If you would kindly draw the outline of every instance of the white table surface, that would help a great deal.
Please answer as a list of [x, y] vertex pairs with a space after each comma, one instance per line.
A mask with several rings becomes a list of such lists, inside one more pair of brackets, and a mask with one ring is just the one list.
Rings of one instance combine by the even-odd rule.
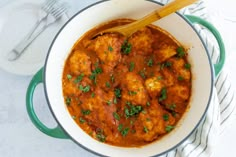
[[[46, 156], [69, 157], [81, 156], [86, 157], [96, 156], [77, 146], [72, 140], [62, 140], [49, 137], [40, 132], [32, 123], [27, 115], [25, 103], [25, 97], [27, 88], [32, 76], [18, 76], [4, 71], [0, 69], [0, 90], [1, 88], [0, 97], [0, 157], [30, 157], [32, 156], [37, 157]], [[236, 66], [235, 62], [236, 56], [236, 44], [233, 43], [236, 33], [235, 29], [236, 27], [236, 22], [231, 22], [236, 20], [236, 11], [234, 11], [235, 2], [232, 0], [225, 0], [223, 5], [219, 0], [208, 0], [208, 6], [213, 24], [218, 28], [225, 42], [227, 53], [229, 54], [226, 63], [232, 82], [235, 88], [236, 72], [235, 73]], [[213, 157], [231, 156], [235, 149], [236, 141], [236, 118], [234, 118], [230, 127], [225, 129], [221, 136]], [[36, 90], [34, 97], [35, 110], [42, 122], [51, 127], [55, 126], [56, 124], [48, 108], [44, 95], [43, 86], [39, 85]], [[92, 2], [94, 0], [69, 0], [69, 2], [73, 4], [72, 12], [82, 8]], [[9, 2], [12, 0], [0, 0], [0, 8]], [[224, 20], [226, 19], [230, 19], [232, 21]]]

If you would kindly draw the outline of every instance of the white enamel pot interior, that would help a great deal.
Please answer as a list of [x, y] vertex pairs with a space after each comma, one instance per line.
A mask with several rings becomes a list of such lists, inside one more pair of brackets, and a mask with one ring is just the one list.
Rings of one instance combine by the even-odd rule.
[[129, 0], [129, 3], [125, 0], [113, 0], [111, 1], [102, 1], [88, 7], [76, 14], [60, 31], [55, 38], [50, 48], [45, 65], [45, 87], [46, 95], [51, 110], [56, 120], [63, 129], [75, 142], [88, 150], [100, 155], [108, 156], [127, 157], [131, 156], [139, 157], [160, 155], [176, 147], [184, 141], [195, 129], [203, 118], [206, 112], [212, 96], [213, 82], [213, 70], [212, 65], [205, 47], [201, 39], [192, 26], [185, 18], [178, 14], [172, 14], [154, 23], [171, 34], [181, 43], [191, 47], [188, 57], [192, 67], [192, 95], [189, 109], [177, 126], [172, 132], [160, 140], [139, 148], [127, 148], [108, 145], [95, 140], [84, 132], [74, 121], [67, 110], [63, 97], [62, 88], [62, 76], [64, 64], [74, 44], [83, 34], [101, 23], [120, 18], [128, 18], [137, 19], [160, 7], [161, 5], [152, 1], [136, 0]]

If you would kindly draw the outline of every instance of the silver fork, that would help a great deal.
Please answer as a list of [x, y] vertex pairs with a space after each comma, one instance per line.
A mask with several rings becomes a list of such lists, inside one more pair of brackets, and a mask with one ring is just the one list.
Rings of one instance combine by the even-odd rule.
[[29, 32], [26, 37], [28, 36], [29, 39], [30, 37], [38, 27], [42, 21], [46, 19], [48, 15], [52, 10], [54, 5], [59, 2], [56, 0], [45, 0], [45, 1], [42, 5], [38, 13], [39, 15], [39, 16], [36, 23], [35, 24]]
[[[37, 37], [49, 26], [55, 22], [60, 19], [67, 10], [69, 7], [67, 3], [58, 3], [57, 0], [50, 0], [50, 1], [45, 3], [45, 5], [43, 5], [42, 10], [44, 13], [44, 15], [42, 14], [38, 21], [36, 23], [33, 28], [25, 37], [8, 55], [8, 60], [10, 61], [14, 61], [20, 57], [24, 52], [24, 51], [34, 40]], [[43, 25], [40, 27], [38, 26]], [[38, 30], [38, 31], [35, 30], [39, 29]]]

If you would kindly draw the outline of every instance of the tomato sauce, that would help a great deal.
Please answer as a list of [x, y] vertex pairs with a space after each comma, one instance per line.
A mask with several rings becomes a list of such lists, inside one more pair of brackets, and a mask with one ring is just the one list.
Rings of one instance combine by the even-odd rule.
[[70, 54], [65, 63], [62, 79], [63, 93], [66, 106], [71, 116], [75, 121], [85, 132], [98, 141], [113, 145], [127, 147], [135, 147], [142, 146], [157, 140], [172, 131], [188, 107], [191, 94], [191, 66], [187, 59], [187, 53], [185, 48], [167, 32], [156, 26], [151, 25], [138, 31], [128, 38], [116, 33], [105, 34], [90, 40], [91, 35], [103, 29], [130, 22], [132, 20], [124, 19], [119, 19], [107, 23], [91, 30], [78, 40], [73, 47]]

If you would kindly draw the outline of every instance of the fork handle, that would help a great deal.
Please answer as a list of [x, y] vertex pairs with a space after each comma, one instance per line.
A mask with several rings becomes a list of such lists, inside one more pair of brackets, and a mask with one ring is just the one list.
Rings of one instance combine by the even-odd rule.
[[25, 50], [37, 37], [46, 29], [47, 25], [45, 25], [38, 30], [40, 31], [34, 32], [29, 32], [21, 42], [15, 46], [15, 48], [10, 52], [15, 54], [14, 55], [13, 58], [12, 55], [8, 55], [11, 56], [11, 58], [8, 58], [9, 61], [13, 61], [19, 58], [25, 51]]
[[[43, 31], [47, 26], [48, 25], [43, 25], [43, 26], [39, 28], [39, 30], [32, 33], [31, 31], [27, 36], [26, 34], [26, 37], [13, 49], [16, 50], [21, 53], [37, 38], [35, 37], [38, 37]], [[42, 23], [39, 23], [40, 26]], [[39, 27], [38, 25], [37, 27]]]
[[27, 37], [30, 38], [31, 36], [37, 29], [40, 25], [47, 17], [47, 15], [45, 15], [45, 16], [39, 19], [38, 20], [34, 25], [29, 32], [25, 37], [26, 39]]

